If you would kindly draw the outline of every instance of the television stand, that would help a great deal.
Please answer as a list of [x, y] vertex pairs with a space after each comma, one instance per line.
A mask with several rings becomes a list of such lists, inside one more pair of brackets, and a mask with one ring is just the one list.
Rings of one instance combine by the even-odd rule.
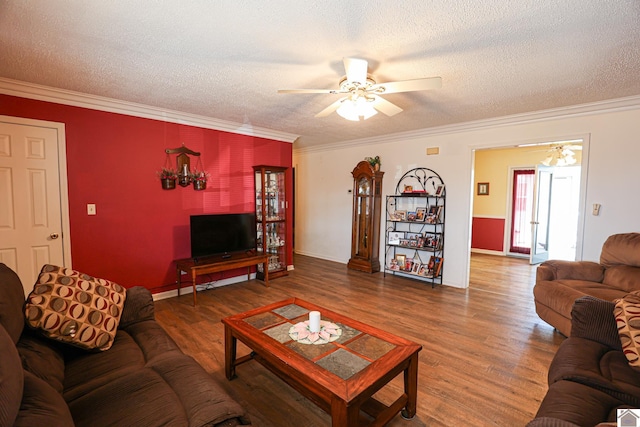
[[182, 272], [190, 273], [192, 277], [193, 293], [193, 306], [197, 305], [196, 296], [196, 276], [240, 268], [247, 267], [248, 280], [250, 279], [251, 267], [258, 264], [263, 264], [264, 276], [264, 283], [268, 288], [268, 272], [269, 256], [265, 254], [251, 252], [249, 253], [242, 253], [228, 254], [204, 258], [198, 258], [197, 261], [191, 258], [176, 260], [178, 295], [180, 297], [181, 289], [181, 280]]

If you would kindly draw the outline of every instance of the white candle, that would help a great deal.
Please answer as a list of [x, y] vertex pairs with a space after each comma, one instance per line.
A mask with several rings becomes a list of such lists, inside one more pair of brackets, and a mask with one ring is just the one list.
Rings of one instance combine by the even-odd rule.
[[319, 311], [311, 311], [309, 314], [309, 330], [312, 332], [319, 332], [320, 330], [320, 320], [321, 316]]

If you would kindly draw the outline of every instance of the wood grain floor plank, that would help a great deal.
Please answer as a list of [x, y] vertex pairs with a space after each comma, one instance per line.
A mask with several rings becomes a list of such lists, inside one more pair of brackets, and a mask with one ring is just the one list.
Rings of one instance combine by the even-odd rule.
[[[350, 271], [343, 264], [296, 255], [295, 268], [288, 276], [271, 281], [268, 289], [255, 280], [199, 292], [197, 307], [193, 307], [190, 295], [156, 302], [156, 318], [185, 352], [195, 358], [235, 398], [246, 407], [256, 427], [273, 427], [330, 426], [330, 417], [257, 363], [245, 363], [238, 368], [238, 378], [228, 382], [224, 376], [224, 351], [222, 318], [234, 314], [291, 297], [298, 297], [422, 344], [423, 348], [419, 356], [418, 411], [413, 421], [395, 417], [388, 425], [392, 427], [413, 426], [449, 426], [457, 424], [479, 426], [522, 426], [532, 419], [547, 389], [546, 379], [548, 367], [563, 337], [535, 315], [532, 291], [536, 270], [524, 260], [473, 253], [471, 259], [470, 287], [464, 290], [440, 285], [435, 288], [409, 279]], [[392, 402], [402, 391], [402, 380], [398, 377], [375, 396], [383, 402]], [[245, 346], [239, 346], [239, 355], [250, 352]]]

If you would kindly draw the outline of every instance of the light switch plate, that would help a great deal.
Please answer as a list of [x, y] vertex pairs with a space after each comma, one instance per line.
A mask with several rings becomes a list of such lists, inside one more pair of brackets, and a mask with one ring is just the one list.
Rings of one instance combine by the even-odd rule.
[[94, 204], [87, 204], [87, 215], [96, 215], [96, 205]]

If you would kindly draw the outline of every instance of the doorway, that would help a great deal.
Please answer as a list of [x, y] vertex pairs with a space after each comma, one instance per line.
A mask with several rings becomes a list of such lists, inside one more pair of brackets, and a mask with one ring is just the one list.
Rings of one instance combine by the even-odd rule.
[[[537, 218], [528, 213], [534, 210], [532, 194], [533, 185], [531, 172], [523, 173], [515, 171], [533, 170], [547, 159], [551, 150], [563, 141], [529, 143], [520, 145], [506, 145], [499, 147], [480, 148], [473, 151], [473, 183], [474, 193], [472, 203], [472, 239], [471, 252], [500, 256], [530, 258], [534, 240], [538, 240], [550, 259], [576, 260], [581, 258], [581, 228], [584, 220], [579, 211], [584, 202], [583, 192], [586, 185], [586, 178], [582, 173], [582, 162], [588, 147], [588, 137], [578, 139], [566, 139], [573, 144], [578, 144], [586, 150], [577, 151], [575, 165], [567, 165], [552, 168], [553, 175], [547, 209], [549, 217], [548, 228], [538, 239], [533, 238], [535, 229], [530, 225]], [[475, 193], [478, 183], [487, 183], [491, 191], [488, 195]], [[527, 195], [517, 194], [517, 176], [525, 182]], [[487, 230], [491, 230], [491, 236], [487, 237]], [[515, 209], [517, 201], [520, 205]]]

